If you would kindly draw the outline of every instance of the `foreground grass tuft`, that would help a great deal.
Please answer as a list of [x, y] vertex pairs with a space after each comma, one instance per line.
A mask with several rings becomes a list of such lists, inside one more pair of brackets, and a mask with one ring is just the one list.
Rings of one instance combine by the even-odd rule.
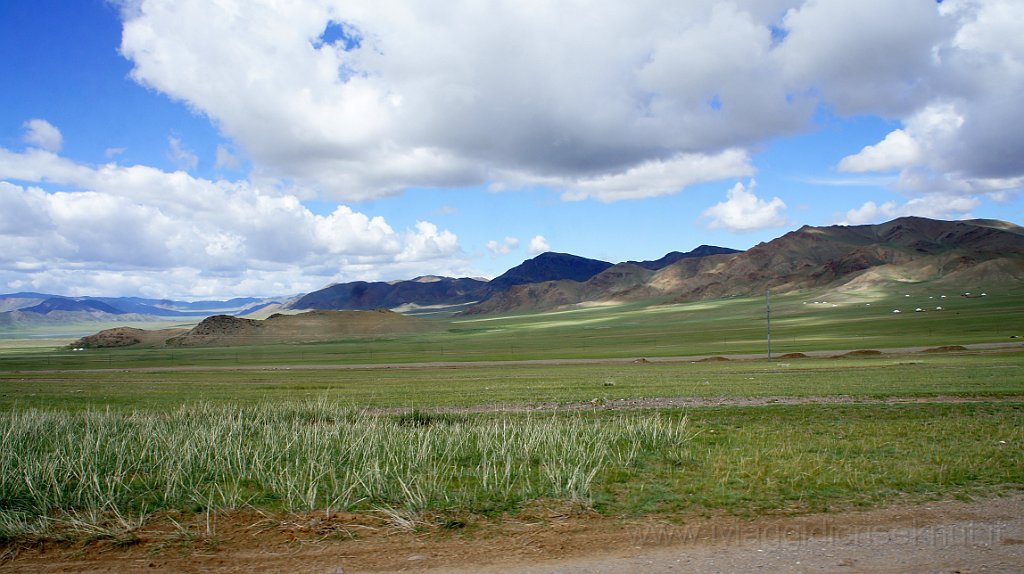
[[400, 415], [379, 415], [319, 402], [241, 406], [187, 405], [170, 412], [11, 410], [0, 416], [0, 542], [31, 539], [108, 540], [123, 546], [135, 542], [134, 532], [155, 512], [207, 513], [240, 508], [280, 511], [338, 510], [382, 513], [408, 519], [422, 512], [491, 514], [517, 511], [537, 499], [558, 500], [616, 515], [715, 510], [744, 513], [778, 510], [825, 510], [834, 505], [873, 504], [895, 497], [958, 495], [1024, 485], [1024, 405], [1013, 403], [826, 406], [822, 405], [558, 414], [444, 415], [415, 411]]
[[322, 509], [349, 510], [399, 509], [407, 513], [431, 509], [456, 509], [479, 513], [503, 512], [537, 498], [567, 499], [589, 504], [594, 479], [607, 465], [628, 468], [650, 453], [681, 448], [689, 438], [684, 421], [675, 417], [626, 415], [600, 419], [586, 416], [552, 416], [456, 417], [423, 413], [398, 416], [375, 416], [318, 402], [293, 405], [222, 406], [190, 405], [168, 413], [93, 411], [72, 413], [34, 410], [0, 413], [0, 432], [5, 448], [0, 455], [0, 537], [7, 539], [40, 535], [73, 519], [79, 534], [103, 531], [112, 516], [141, 516], [154, 511], [224, 509], [250, 507], [292, 511]]

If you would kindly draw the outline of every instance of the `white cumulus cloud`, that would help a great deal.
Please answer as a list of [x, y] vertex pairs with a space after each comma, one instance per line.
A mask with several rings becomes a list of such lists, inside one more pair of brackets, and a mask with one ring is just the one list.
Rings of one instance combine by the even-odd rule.
[[719, 203], [707, 209], [702, 213], [702, 217], [710, 220], [707, 226], [713, 229], [721, 228], [740, 232], [779, 227], [785, 225], [787, 221], [784, 212], [786, 205], [779, 197], [773, 197], [769, 202], [759, 198], [753, 191], [756, 186], [756, 182], [752, 180], [745, 187], [742, 182], [738, 182], [727, 193], [727, 200]]
[[[887, 0], [757, 0], [673, 2], [650, 0], [585, 9], [569, 2], [412, 3], [399, 0], [243, 0], [135, 0], [125, 3], [121, 53], [132, 62], [131, 77], [209, 117], [247, 156], [261, 176], [303, 185], [326, 199], [361, 200], [396, 194], [408, 187], [487, 185], [499, 190], [524, 185], [552, 185], [568, 200], [618, 201], [677, 193], [695, 183], [753, 176], [749, 155], [761, 142], [810, 129], [816, 110], [823, 106], [841, 115], [875, 115], [904, 123], [886, 139], [846, 158], [843, 170], [924, 170], [958, 182], [1014, 183], [1023, 175], [1024, 131], [1016, 128], [1019, 94], [1024, 92], [1024, 6], [1014, 0], [891, 1]], [[945, 137], [930, 139], [913, 124], [946, 105], [965, 120]], [[327, 28], [344, 31], [343, 39], [324, 36]]]
[[851, 172], [883, 172], [915, 165], [920, 162], [922, 155], [921, 145], [903, 129], [897, 129], [888, 134], [884, 140], [877, 144], [864, 147], [859, 153], [843, 158], [839, 164], [840, 171]]
[[23, 137], [24, 141], [30, 145], [38, 148], [53, 152], [59, 152], [63, 145], [63, 135], [59, 129], [44, 119], [32, 119], [24, 122], [25, 133]]
[[552, 250], [551, 246], [547, 240], [543, 235], [536, 235], [531, 240], [529, 244], [528, 250], [531, 255], [538, 255]]
[[[290, 294], [319, 288], [330, 282], [360, 279], [387, 280], [431, 273], [465, 274], [467, 264], [456, 234], [423, 220], [412, 229], [394, 230], [383, 218], [366, 215], [341, 205], [328, 215], [313, 214], [296, 196], [244, 181], [206, 180], [181, 172], [170, 173], [143, 166], [85, 166], [40, 149], [18, 153], [0, 148], [0, 277], [0, 285], [66, 294], [70, 289], [89, 294], [134, 292], [147, 295], [196, 297], [265, 294]], [[44, 191], [41, 187], [17, 185], [6, 179], [44, 183], [74, 191]]]
[[654, 160], [635, 166], [624, 172], [563, 182], [558, 185], [567, 189], [563, 195], [563, 199], [572, 200], [591, 198], [606, 202], [654, 197], [677, 193], [686, 187], [695, 184], [738, 176], [752, 175], [754, 170], [745, 151], [733, 149], [715, 155], [695, 154], [686, 154], [666, 161]]
[[[1024, 132], [1016, 127], [1014, 119], [1019, 113], [1019, 95], [1024, 89], [1024, 44], [1018, 31], [1024, 26], [1024, 6], [1018, 2], [999, 0], [986, 1], [957, 0], [940, 3], [935, 10], [941, 20], [941, 34], [930, 42], [929, 63], [916, 66], [906, 78], [909, 84], [902, 94], [917, 94], [897, 116], [904, 126], [888, 134], [884, 140], [840, 161], [839, 168], [846, 171], [900, 171], [899, 189], [915, 193], [934, 193], [969, 197], [981, 194], [996, 197], [1024, 186], [1024, 168], [1019, 160], [1024, 154]], [[896, 52], [889, 52], [895, 59], [904, 59]]]
[[492, 255], [492, 257], [496, 257], [507, 254], [519, 248], [519, 241], [516, 237], [506, 236], [503, 241], [493, 240], [488, 241], [486, 246]]
[[971, 218], [971, 210], [979, 206], [981, 202], [977, 198], [964, 196], [935, 194], [926, 196], [913, 198], [902, 204], [893, 201], [889, 201], [879, 204], [869, 200], [860, 207], [850, 210], [845, 215], [845, 219], [839, 222], [840, 225], [849, 225], [872, 224], [899, 217], [912, 216], [954, 220]]
[[[799, 129], [814, 107], [790, 97], [770, 60], [771, 36], [768, 24], [780, 15], [778, 10], [702, 2], [686, 6], [671, 3], [582, 12], [566, 2], [545, 4], [449, 2], [440, 5], [387, 1], [224, 2], [141, 0], [126, 10], [121, 52], [133, 62], [132, 77], [205, 113], [267, 173], [314, 186], [327, 198], [362, 199], [392, 194], [408, 186], [468, 185], [500, 180], [503, 173], [523, 174], [529, 179], [557, 178], [570, 193], [608, 200], [676, 193], [690, 183], [749, 175], [750, 167], [737, 150], [768, 135]], [[358, 42], [325, 42], [319, 38], [330, 22], [340, 23]], [[628, 189], [635, 178], [643, 190]]]

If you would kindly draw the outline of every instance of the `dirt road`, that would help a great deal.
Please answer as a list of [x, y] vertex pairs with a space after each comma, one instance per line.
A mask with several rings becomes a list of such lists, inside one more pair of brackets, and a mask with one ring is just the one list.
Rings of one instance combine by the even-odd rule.
[[796, 516], [765, 516], [749, 519], [726, 516], [681, 516], [671, 519], [620, 519], [568, 513], [539, 506], [523, 516], [467, 525], [460, 529], [430, 524], [412, 532], [399, 530], [383, 516], [373, 520], [365, 515], [323, 514], [271, 517], [255, 513], [196, 517], [193, 522], [171, 526], [165, 521], [142, 528], [132, 543], [105, 541], [67, 547], [55, 546], [10, 549], [0, 567], [3, 572], [169, 572], [258, 573], [281, 572], [340, 574], [361, 572], [508, 573], [529, 574], [727, 572], [946, 572], [1024, 573], [1024, 492], [970, 502], [948, 501], [894, 504], [884, 508], [863, 511], [851, 510]]
[[637, 547], [618, 553], [514, 566], [451, 569], [447, 572], [502, 572], [518, 574], [579, 573], [600, 574], [621, 573], [742, 572], [847, 573], [864, 572], [879, 573], [938, 572], [949, 573], [1024, 573], [1024, 508], [1021, 497], [968, 504], [944, 502], [864, 512], [773, 520], [759, 520], [746, 524], [717, 524], [664, 525], [664, 529], [648, 527], [639, 531]]

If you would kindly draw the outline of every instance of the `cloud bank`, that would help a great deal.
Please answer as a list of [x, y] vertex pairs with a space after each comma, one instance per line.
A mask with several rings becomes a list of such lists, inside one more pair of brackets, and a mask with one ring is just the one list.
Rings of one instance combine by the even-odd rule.
[[[16, 289], [169, 295], [194, 297], [303, 292], [331, 281], [471, 273], [456, 235], [425, 220], [404, 231], [344, 205], [327, 214], [312, 213], [302, 200], [354, 202], [397, 195], [407, 188], [482, 186], [497, 190], [529, 186], [551, 187], [566, 201], [635, 201], [681, 193], [689, 186], [719, 181], [735, 184], [724, 201], [703, 212], [709, 226], [737, 232], [786, 225], [784, 201], [754, 194], [755, 157], [765, 142], [813, 130], [816, 113], [879, 117], [899, 125], [879, 141], [842, 152], [834, 167], [857, 178], [891, 177], [907, 201], [866, 204], [845, 214], [850, 223], [907, 214], [967, 215], [985, 196], [996, 201], [1024, 187], [1024, 131], [1017, 126], [1024, 83], [1024, 8], [1014, 0], [859, 0], [715, 0], [576, 3], [454, 0], [438, 3], [397, 0], [119, 0], [124, 27], [120, 52], [132, 64], [131, 79], [207, 117], [225, 139], [211, 164], [218, 170], [244, 171], [237, 180], [196, 178], [200, 158], [174, 134], [167, 141], [167, 156], [180, 171], [168, 172], [145, 166], [87, 165], [60, 155], [64, 142], [60, 129], [39, 117], [23, 123], [24, 150], [0, 150], [0, 282]], [[520, 247], [506, 238], [486, 246], [494, 255]], [[551, 249], [539, 235], [527, 245], [531, 254]], [[110, 148], [109, 159], [125, 150]]]
[[909, 169], [904, 186], [918, 190], [938, 184], [965, 193], [1021, 186], [1024, 133], [1002, 119], [1014, 115], [1024, 83], [1023, 8], [1010, 0], [812, 1], [660, 2], [604, 3], [584, 8], [569, 2], [416, 3], [397, 0], [305, 0], [281, 4], [267, 0], [125, 0], [122, 52], [133, 64], [132, 77], [208, 116], [268, 176], [312, 186], [324, 199], [353, 200], [383, 197], [410, 187], [542, 182], [562, 188], [566, 199], [623, 200], [670, 194], [698, 182], [750, 177], [749, 149], [766, 139], [808, 130], [814, 111], [823, 105], [842, 115], [873, 114], [901, 120], [908, 126], [872, 148], [843, 160], [843, 170]]
[[[0, 282], [15, 289], [76, 294], [132, 292], [154, 297], [187, 296], [203, 298], [246, 294], [287, 295], [319, 288], [334, 280], [389, 279], [433, 272], [459, 274], [467, 265], [456, 235], [423, 220], [412, 229], [394, 230], [382, 217], [371, 217], [343, 205], [326, 215], [314, 214], [293, 195], [260, 188], [253, 183], [200, 179], [181, 171], [167, 173], [150, 167], [111, 164], [95, 167], [78, 164], [51, 152], [35, 149], [20, 153], [0, 148], [0, 179], [31, 182], [28, 186], [0, 180], [0, 234], [6, 247], [0, 251]], [[69, 191], [43, 191], [42, 184]]]
[[[942, 2], [935, 7], [930, 19], [936, 21], [935, 36], [929, 42], [929, 58], [915, 66], [905, 85], [906, 104], [895, 108], [903, 127], [892, 131], [880, 142], [842, 159], [837, 166], [842, 171], [858, 173], [896, 171], [899, 175], [899, 189], [914, 193], [931, 193], [968, 198], [984, 195], [995, 197], [1024, 187], [1024, 134], [1010, 119], [1019, 116], [1019, 95], [1024, 89], [1024, 38], [1018, 31], [1024, 28], [1024, 6], [1012, 1], [962, 1]], [[966, 202], [960, 202], [959, 211], [965, 211]]]

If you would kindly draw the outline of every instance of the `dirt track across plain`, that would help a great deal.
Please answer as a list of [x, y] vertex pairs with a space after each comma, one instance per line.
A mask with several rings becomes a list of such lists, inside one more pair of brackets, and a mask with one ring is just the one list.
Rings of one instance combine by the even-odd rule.
[[[7, 554], [0, 571], [51, 573], [168, 572], [257, 573], [280, 572], [339, 574], [363, 572], [501, 573], [532, 574], [730, 572], [876, 573], [935, 572], [1024, 573], [1024, 493], [1012, 492], [1006, 496], [964, 502], [951, 500], [892, 504], [883, 508], [788, 516], [763, 516], [747, 519], [731, 516], [620, 519], [569, 513], [538, 507], [533, 514], [476, 526], [468, 533], [435, 526], [415, 532], [398, 531], [385, 520], [367, 521], [366, 516], [316, 513], [284, 517], [238, 514], [213, 517], [215, 536], [211, 540], [198, 536], [186, 544], [174, 529], [154, 527], [136, 545], [121, 547], [101, 542], [85, 546], [21, 548]], [[195, 525], [178, 525], [199, 532], [203, 528], [201, 515]]]

